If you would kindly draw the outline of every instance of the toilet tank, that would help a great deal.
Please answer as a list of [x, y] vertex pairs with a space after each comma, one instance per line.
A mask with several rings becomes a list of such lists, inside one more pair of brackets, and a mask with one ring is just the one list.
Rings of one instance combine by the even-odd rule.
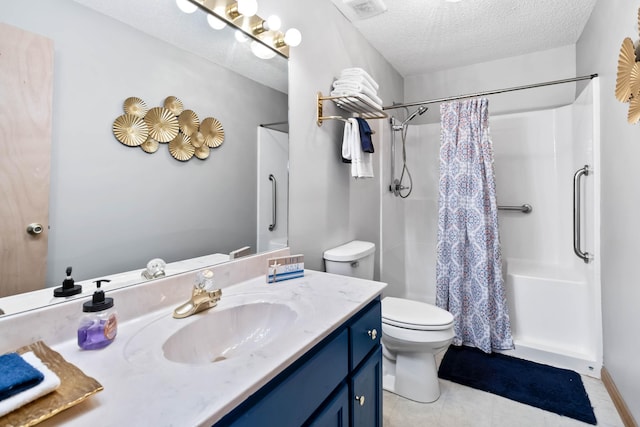
[[375, 243], [355, 240], [345, 244], [325, 251], [324, 254], [326, 272], [336, 274], [373, 280]]

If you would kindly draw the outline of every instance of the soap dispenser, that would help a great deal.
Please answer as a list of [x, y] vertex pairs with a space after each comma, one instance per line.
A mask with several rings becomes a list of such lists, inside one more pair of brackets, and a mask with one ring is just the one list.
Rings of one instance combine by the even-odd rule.
[[102, 279], [94, 282], [98, 288], [94, 293], [91, 301], [88, 301], [83, 304], [83, 312], [85, 313], [82, 317], [77, 332], [78, 347], [87, 350], [99, 349], [105, 347], [113, 342], [117, 333], [117, 315], [114, 306], [113, 298], [106, 298], [104, 291], [100, 288], [102, 283], [111, 281], [107, 279]]
[[75, 285], [74, 279], [71, 276], [72, 268], [70, 265], [66, 270], [67, 277], [63, 280], [62, 286], [54, 289], [54, 297], [66, 297], [75, 295], [81, 293], [82, 289], [81, 285]]

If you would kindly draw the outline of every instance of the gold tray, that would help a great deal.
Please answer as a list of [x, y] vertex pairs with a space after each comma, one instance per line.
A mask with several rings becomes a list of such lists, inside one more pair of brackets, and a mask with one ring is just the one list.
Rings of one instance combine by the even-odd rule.
[[32, 351], [41, 359], [44, 364], [60, 378], [61, 383], [58, 389], [27, 404], [16, 410], [11, 412], [0, 418], [0, 426], [33, 426], [81, 402], [90, 396], [102, 390], [103, 386], [93, 378], [86, 376], [80, 369], [66, 361], [61, 355], [50, 348], [41, 341], [19, 348], [16, 352], [20, 354]]

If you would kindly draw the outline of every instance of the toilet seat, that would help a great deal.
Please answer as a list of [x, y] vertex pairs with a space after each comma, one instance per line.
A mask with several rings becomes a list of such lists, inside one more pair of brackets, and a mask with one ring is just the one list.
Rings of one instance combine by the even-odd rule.
[[382, 301], [382, 323], [401, 328], [423, 331], [432, 331], [448, 329], [453, 325], [454, 319], [453, 315], [447, 311], [427, 303], [405, 299], [392, 297], [385, 297]]

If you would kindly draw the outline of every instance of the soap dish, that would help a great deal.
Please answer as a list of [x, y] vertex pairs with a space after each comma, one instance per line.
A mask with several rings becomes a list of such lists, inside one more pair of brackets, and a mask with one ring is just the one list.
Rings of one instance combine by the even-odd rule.
[[64, 359], [61, 355], [50, 348], [42, 341], [37, 342], [20, 348], [15, 352], [22, 354], [31, 351], [52, 371], [60, 378], [61, 383], [57, 390], [39, 398], [0, 418], [0, 425], [23, 426], [33, 426], [83, 401], [87, 398], [103, 389], [102, 385], [95, 379], [87, 376], [78, 368]]

